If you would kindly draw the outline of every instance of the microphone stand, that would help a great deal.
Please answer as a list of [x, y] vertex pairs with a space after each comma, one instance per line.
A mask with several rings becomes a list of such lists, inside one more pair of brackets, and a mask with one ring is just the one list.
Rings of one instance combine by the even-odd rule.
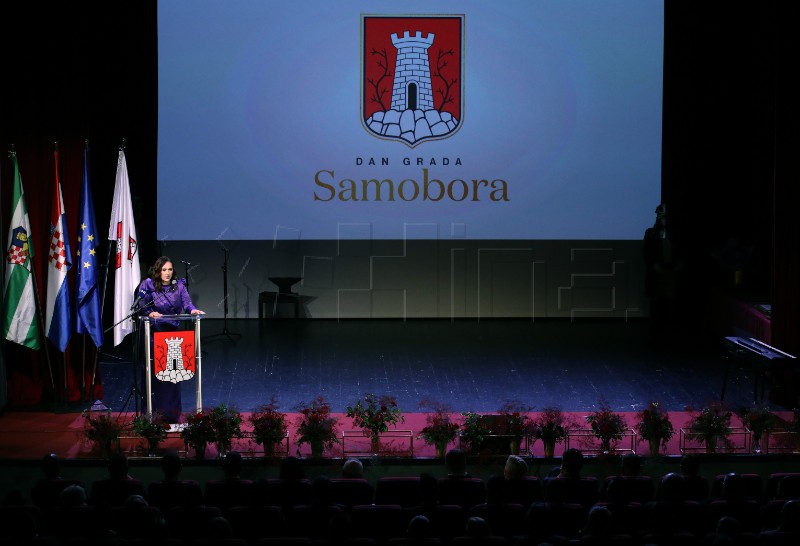
[[[118, 414], [118, 419], [128, 408], [133, 397], [134, 403], [134, 415], [137, 416], [141, 415], [145, 407], [144, 395], [139, 388], [139, 378], [137, 373], [140, 359], [139, 349], [141, 342], [141, 328], [138, 320], [134, 319], [135, 336], [133, 349], [132, 380], [128, 395]], [[152, 306], [156, 302], [152, 301], [145, 305], [140, 307], [138, 299], [131, 308], [131, 313], [104, 331], [107, 333], [126, 320], [131, 319], [145, 309]]]
[[222, 266], [223, 276], [223, 313], [224, 311], [223, 320], [223, 329], [221, 333], [209, 336], [205, 339], [208, 340], [220, 337], [227, 337], [228, 340], [233, 341], [237, 338], [241, 337], [242, 334], [230, 332], [227, 327], [228, 307], [228, 283], [227, 279], [228, 259], [228, 249], [223, 247], [224, 255], [224, 261]]

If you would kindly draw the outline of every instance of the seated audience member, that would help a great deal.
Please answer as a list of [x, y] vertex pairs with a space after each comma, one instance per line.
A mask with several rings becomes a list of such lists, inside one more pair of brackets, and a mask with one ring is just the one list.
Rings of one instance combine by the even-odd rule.
[[438, 500], [441, 505], [461, 505], [466, 511], [474, 506], [485, 502], [485, 486], [482, 480], [478, 478], [472, 478], [467, 471], [467, 464], [466, 455], [461, 449], [453, 449], [445, 454], [445, 464], [448, 476], [438, 480]]
[[706, 535], [702, 544], [717, 545], [723, 545], [748, 546], [750, 545], [755, 546], [757, 543], [757, 537], [755, 534], [743, 531], [741, 523], [732, 517], [726, 516], [719, 519], [717, 523], [714, 531]]
[[344, 507], [351, 507], [357, 505], [372, 504], [374, 499], [375, 492], [374, 487], [364, 478], [363, 465], [361, 461], [354, 458], [346, 460], [342, 467], [342, 478], [334, 480], [332, 480], [334, 500], [338, 504]]
[[567, 488], [566, 479], [547, 479], [545, 483], [545, 501], [531, 503], [527, 513], [527, 543], [539, 544], [546, 541], [556, 544], [565, 544], [576, 535], [586, 518], [586, 510], [579, 504], [567, 502], [566, 498]]
[[345, 461], [342, 467], [342, 478], [353, 479], [360, 479], [364, 477], [363, 468], [363, 463], [359, 460], [354, 458], [350, 458]]
[[736, 520], [745, 533], [755, 533], [759, 531], [761, 512], [761, 506], [757, 501], [747, 496], [744, 491], [744, 483], [741, 475], [734, 473], [729, 473], [724, 476], [722, 484], [722, 499], [710, 501], [706, 508], [706, 528], [710, 533], [717, 526], [720, 519], [727, 516]]
[[[653, 500], [655, 492], [655, 488], [651, 477], [641, 475], [643, 458], [633, 453], [627, 453], [621, 459], [620, 476], [628, 482], [629, 493], [631, 501], [638, 502], [644, 504]], [[600, 499], [606, 499], [606, 489], [611, 479], [618, 476], [609, 476], [601, 483], [600, 492]]]
[[794, 546], [800, 542], [800, 500], [792, 500], [785, 502], [780, 512], [780, 520], [777, 528], [762, 530], [758, 535], [759, 544], [770, 545], [790, 545]]
[[527, 507], [517, 503], [509, 503], [505, 502], [506, 486], [506, 478], [498, 475], [492, 475], [486, 483], [486, 503], [474, 506], [469, 512], [469, 516], [481, 518], [487, 522], [495, 535], [510, 538], [514, 536], [524, 534], [525, 530], [525, 515]]
[[41, 461], [40, 467], [43, 477], [37, 480], [31, 490], [31, 497], [33, 504], [43, 510], [50, 510], [59, 503], [59, 498], [62, 491], [69, 485], [81, 485], [78, 480], [62, 478], [61, 473], [61, 465], [59, 457], [55, 454], [51, 453], [44, 456]]
[[524, 459], [516, 455], [509, 455], [504, 466], [504, 474], [505, 481], [504, 502], [519, 504], [527, 508], [532, 502], [541, 501], [542, 499], [541, 485], [538, 478], [528, 476], [528, 466]]
[[701, 502], [708, 500], [710, 492], [710, 483], [707, 478], [700, 474], [700, 461], [697, 456], [689, 454], [682, 457], [680, 463], [680, 472], [684, 479], [684, 500], [689, 500]]
[[293, 536], [309, 536], [313, 539], [318, 540], [323, 539], [328, 535], [329, 523], [333, 517], [342, 512], [342, 508], [334, 502], [331, 479], [325, 476], [318, 476], [312, 483], [312, 503], [308, 505], [293, 506], [286, 514], [289, 531]]
[[130, 476], [128, 458], [124, 453], [116, 452], [110, 458], [107, 466], [109, 474], [108, 478], [95, 480], [92, 484], [89, 498], [92, 505], [103, 508], [114, 506], [122, 506], [131, 495], [137, 495], [146, 496], [146, 491], [141, 481]]
[[593, 544], [603, 546], [609, 543], [613, 533], [614, 526], [612, 512], [605, 507], [599, 506], [595, 506], [590, 509], [587, 517], [585, 526], [578, 532], [578, 542], [581, 544]]
[[66, 508], [84, 507], [88, 505], [88, 500], [84, 486], [78, 485], [70, 485], [63, 490], [60, 496], [59, 505]]
[[428, 517], [421, 515], [416, 515], [409, 522], [406, 531], [406, 537], [391, 539], [388, 544], [395, 546], [407, 546], [436, 545], [442, 543], [440, 539], [434, 536], [434, 531], [433, 526]]
[[619, 535], [635, 535], [641, 530], [644, 511], [642, 504], [631, 499], [630, 482], [625, 476], [613, 476], [608, 478], [605, 494], [605, 500], [594, 505], [608, 509], [612, 516], [613, 524], [613, 533]]
[[554, 478], [547, 478], [546, 481], [559, 481], [563, 482], [564, 492], [566, 502], [580, 504], [587, 510], [598, 501], [599, 490], [598, 485], [597, 478], [593, 476], [584, 478], [581, 474], [583, 466], [583, 455], [581, 451], [575, 448], [571, 448], [564, 451], [562, 458], [562, 463], [558, 475]]
[[253, 484], [252, 480], [242, 478], [243, 460], [241, 454], [237, 451], [229, 451], [223, 461], [224, 478], [220, 480], [208, 480], [206, 483], [204, 499], [206, 505], [220, 507], [224, 512], [234, 506], [246, 506], [252, 504], [253, 494]]
[[583, 455], [581, 451], [574, 448], [566, 449], [562, 456], [562, 463], [557, 477], [562, 478], [580, 478], [583, 466]]
[[685, 489], [683, 475], [676, 473], [669, 473], [663, 476], [659, 484], [657, 499], [644, 505], [643, 534], [662, 534], [667, 530], [672, 534], [696, 535], [701, 532], [703, 508], [698, 501], [684, 500]]
[[255, 486], [255, 497], [254, 501], [255, 505], [279, 506], [286, 510], [294, 506], [307, 505], [312, 504], [312, 482], [306, 478], [302, 462], [299, 458], [291, 456], [281, 460], [278, 479], [260, 479]]
[[445, 454], [445, 465], [448, 478], [461, 478], [470, 477], [467, 471], [467, 462], [466, 455], [461, 449], [452, 449]]
[[180, 456], [173, 450], [169, 450], [162, 456], [161, 465], [163, 479], [154, 481], [149, 484], [147, 491], [147, 497], [151, 505], [165, 511], [174, 506], [196, 506], [202, 504], [203, 494], [200, 484], [195, 480], [182, 480], [180, 477], [183, 467]]

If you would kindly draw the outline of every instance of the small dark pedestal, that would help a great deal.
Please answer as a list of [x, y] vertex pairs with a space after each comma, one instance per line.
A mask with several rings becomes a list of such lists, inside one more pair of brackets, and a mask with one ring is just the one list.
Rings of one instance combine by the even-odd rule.
[[[292, 304], [294, 311], [293, 318], [298, 319], [300, 315], [301, 296], [291, 290], [292, 286], [303, 279], [300, 277], [269, 277], [269, 280], [278, 287], [278, 292], [274, 292], [266, 291], [259, 294], [258, 311], [259, 319], [270, 318], [281, 318], [278, 313], [279, 304], [284, 303]], [[274, 312], [270, 312], [269, 309], [274, 309]]]
[[279, 288], [279, 294], [293, 294], [291, 289], [293, 285], [301, 281], [303, 279], [300, 277], [269, 277], [268, 279]]

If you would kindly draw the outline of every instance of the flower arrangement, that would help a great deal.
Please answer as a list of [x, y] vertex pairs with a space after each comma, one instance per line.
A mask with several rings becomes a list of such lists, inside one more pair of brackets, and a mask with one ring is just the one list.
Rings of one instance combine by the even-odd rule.
[[730, 431], [732, 413], [722, 401], [715, 401], [703, 407], [698, 411], [688, 408], [687, 409], [691, 416], [688, 425], [688, 431], [704, 441], [708, 452], [714, 452], [718, 441], [721, 440], [727, 444]]
[[669, 418], [668, 413], [656, 402], [651, 401], [647, 406], [636, 414], [637, 422], [635, 426], [635, 430], [641, 439], [649, 442], [651, 455], [656, 456], [662, 447], [666, 447], [666, 445], [674, 435], [675, 431], [672, 423]]
[[406, 422], [394, 397], [386, 395], [379, 397], [368, 392], [363, 399], [359, 400], [352, 406], [346, 406], [346, 416], [353, 419], [353, 425], [364, 430], [365, 435], [369, 435], [373, 442], [377, 441], [381, 432], [386, 432], [390, 426], [395, 426], [399, 422]]
[[623, 417], [619, 414], [614, 412], [605, 402], [600, 402], [600, 408], [589, 415], [585, 416], [585, 420], [589, 424], [594, 436], [601, 440], [601, 451], [610, 451], [612, 442], [617, 442], [621, 440], [627, 427]]
[[778, 421], [777, 417], [766, 405], [759, 404], [750, 407], [740, 408], [736, 413], [741, 420], [743, 425], [751, 431], [754, 441], [759, 442], [764, 433], [775, 427]]
[[269, 403], [262, 406], [256, 411], [251, 414], [248, 419], [253, 428], [253, 436], [256, 443], [265, 447], [265, 453], [271, 452], [274, 446], [279, 443], [285, 438], [287, 431], [286, 415], [278, 410], [278, 405], [274, 397]]
[[473, 412], [463, 412], [464, 421], [461, 426], [460, 437], [462, 442], [466, 444], [473, 452], [480, 450], [486, 439], [492, 433], [484, 422], [480, 414]]
[[554, 448], [556, 444], [564, 441], [567, 435], [568, 429], [574, 428], [574, 424], [564, 412], [559, 407], [546, 407], [533, 420], [533, 438], [542, 440], [544, 447], [546, 457], [550, 457], [554, 456]]
[[298, 447], [304, 443], [310, 444], [312, 451], [312, 456], [321, 456], [325, 445], [330, 449], [337, 441], [337, 431], [336, 427], [338, 419], [331, 414], [331, 407], [321, 395], [309, 402], [300, 402], [297, 407], [300, 415], [297, 421]]
[[135, 416], [132, 422], [133, 433], [143, 438], [149, 443], [148, 447], [151, 452], [155, 451], [159, 443], [167, 438], [170, 425], [163, 420], [163, 416], [158, 413], [153, 413], [149, 415], [145, 414]]
[[183, 440], [187, 448], [191, 448], [195, 450], [196, 456], [200, 458], [204, 457], [206, 445], [210, 442], [215, 441], [216, 436], [211, 419], [210, 414], [206, 411], [202, 410], [195, 413], [187, 415], [187, 421], [180, 432], [180, 436]]
[[460, 427], [451, 417], [451, 409], [447, 405], [436, 402], [424, 403], [419, 404], [424, 407], [429, 405], [433, 407], [433, 412], [426, 414], [426, 425], [420, 432], [420, 436], [426, 444], [436, 446], [437, 457], [444, 456], [447, 445], [457, 438]]
[[102, 455], [107, 456], [110, 454], [112, 442], [119, 437], [125, 426], [118, 418], [112, 418], [110, 408], [105, 412], [97, 412], [85, 411], [81, 414], [84, 419], [84, 432], [87, 439], [99, 447]]
[[233, 438], [239, 438], [243, 437], [241, 428], [242, 420], [242, 416], [239, 411], [222, 403], [212, 409], [209, 415], [212, 427], [214, 431], [214, 440], [216, 443], [221, 457], [231, 449]]
[[503, 432], [518, 439], [532, 436], [535, 429], [533, 421], [528, 414], [533, 408], [525, 405], [518, 401], [508, 401], [502, 405], [498, 413], [503, 417], [505, 430]]

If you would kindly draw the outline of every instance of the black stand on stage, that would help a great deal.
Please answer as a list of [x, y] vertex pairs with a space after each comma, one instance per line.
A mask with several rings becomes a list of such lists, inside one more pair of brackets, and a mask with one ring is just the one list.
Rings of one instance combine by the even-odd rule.
[[223, 246], [224, 256], [224, 262], [222, 266], [223, 274], [223, 310], [224, 314], [223, 321], [223, 329], [221, 333], [209, 336], [204, 339], [209, 340], [220, 337], [225, 337], [231, 341], [234, 341], [242, 335], [238, 333], [230, 332], [227, 327], [228, 307], [228, 283], [227, 279], [228, 259], [228, 249]]
[[[139, 388], [140, 358], [139, 350], [141, 341], [141, 329], [137, 319], [139, 313], [141, 309], [136, 301], [131, 308], [131, 313], [107, 329], [103, 333], [107, 333], [126, 320], [132, 319], [134, 326], [135, 334], [133, 337], [133, 347], [132, 352], [133, 356], [132, 369], [133, 375], [129, 393], [117, 416], [127, 411], [132, 399], [134, 403], [134, 411], [136, 416], [142, 415], [144, 409], [145, 397]], [[135, 292], [138, 293], [138, 285]]]

